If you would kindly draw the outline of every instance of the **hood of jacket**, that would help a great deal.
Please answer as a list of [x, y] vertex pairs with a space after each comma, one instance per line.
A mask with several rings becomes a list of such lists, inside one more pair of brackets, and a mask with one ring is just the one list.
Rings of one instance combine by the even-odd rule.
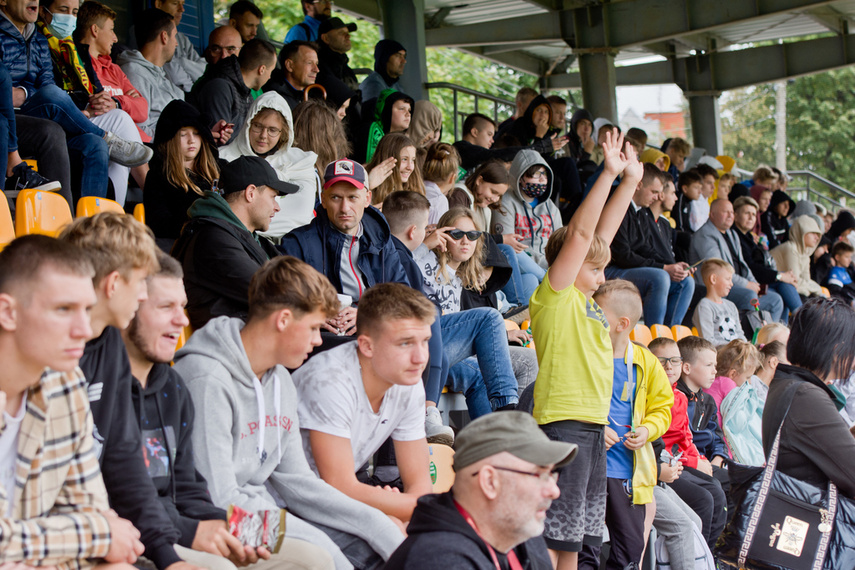
[[242, 98], [250, 95], [252, 90], [247, 86], [241, 73], [239, 60], [235, 54], [221, 59], [220, 61], [213, 65], [208, 66], [204, 75], [193, 87], [193, 91], [198, 93], [205, 84], [211, 80], [219, 78], [227, 80]]
[[795, 210], [796, 204], [789, 196], [787, 193], [781, 190], [775, 190], [771, 197], [770, 204], [768, 210], [774, 212], [777, 205], [784, 202], [788, 202], [789, 206], [788, 217]]
[[206, 120], [196, 107], [182, 100], [172, 100], [163, 110], [158, 120], [152, 144], [156, 149], [170, 140], [183, 128], [192, 127], [196, 129], [203, 141], [207, 143], [215, 158], [218, 156], [218, 150]]
[[811, 233], [815, 233], [822, 237], [822, 232], [813, 216], [809, 215], [803, 215], [794, 219], [789, 231], [790, 241], [793, 245], [799, 254], [807, 256], [812, 255], [817, 246], [810, 247], [806, 246], [804, 240], [807, 234]]
[[390, 77], [387, 72], [387, 64], [389, 59], [392, 55], [401, 51], [406, 51], [405, 47], [397, 41], [389, 39], [383, 39], [376, 44], [374, 52], [374, 70], [381, 75], [387, 85], [391, 85], [395, 83], [397, 79]]
[[219, 194], [212, 191], [206, 191], [203, 197], [193, 202], [188, 212], [190, 218], [209, 217], [221, 220], [226, 221], [248, 232], [249, 231], [243, 223], [235, 214], [225, 199]]
[[425, 100], [420, 100], [415, 102], [412, 118], [408, 131], [408, 135], [418, 147], [421, 147], [422, 142], [427, 135], [442, 128], [442, 113], [438, 107], [429, 101]]
[[510, 179], [513, 183], [512, 191], [515, 198], [527, 204], [532, 200], [524, 195], [520, 189], [521, 180], [526, 171], [534, 165], [541, 165], [546, 169], [548, 178], [548, 190], [541, 202], [550, 199], [554, 189], [553, 180], [554, 176], [551, 169], [544, 158], [536, 151], [529, 149], [519, 151], [512, 162], [509, 172]]
[[836, 242], [844, 231], [851, 229], [855, 229], [855, 216], [851, 213], [845, 210], [840, 212], [837, 218], [833, 221], [829, 230], [825, 236], [828, 237], [832, 244]]
[[391, 125], [391, 120], [392, 108], [395, 103], [400, 100], [405, 100], [409, 102], [412, 110], [415, 106], [415, 102], [412, 97], [402, 92], [391, 89], [386, 89], [378, 97], [374, 112], [374, 123], [380, 121], [384, 134], [388, 133]]
[[250, 391], [246, 400], [247, 406], [256, 407], [254, 384], [256, 378], [240, 337], [240, 332], [244, 324], [240, 319], [225, 317], [218, 317], [210, 321], [203, 327], [195, 332], [184, 346], [176, 354], [176, 361], [186, 356], [193, 355], [200, 355], [214, 360], [226, 369], [233, 380]]
[[575, 140], [580, 140], [576, 131], [578, 125], [581, 120], [589, 120], [593, 126], [594, 117], [588, 110], [579, 108], [575, 111], [571, 117], [569, 135]]
[[[524, 145], [529, 145], [535, 139], [536, 129], [533, 120], [534, 110], [545, 104], [549, 112], [548, 125], [552, 123], [553, 112], [551, 106], [547, 100], [543, 95], [537, 95], [531, 102], [521, 117], [513, 121], [507, 133], [515, 137]], [[550, 127], [547, 132], [544, 138], [548, 138], [556, 131]]]
[[789, 213], [789, 217], [792, 219], [805, 215], [816, 215], [817, 210], [816, 205], [812, 202], [808, 200], [800, 200], [795, 206]]
[[118, 65], [122, 66], [133, 63], [141, 66], [147, 70], [151, 71], [152, 75], [159, 78], [166, 75], [161, 66], [157, 66], [150, 62], [143, 56], [139, 50], [133, 50], [129, 49], [121, 52], [117, 55], [115, 60]]
[[649, 147], [643, 151], [639, 157], [641, 162], [645, 163], [656, 164], [654, 163], [662, 157], [665, 161], [665, 165], [662, 169], [663, 172], [667, 172], [670, 166], [670, 157], [665, 153], [653, 147]]
[[251, 146], [249, 137], [250, 125], [256, 115], [265, 109], [272, 109], [278, 111], [285, 120], [287, 126], [288, 138], [284, 145], [277, 150], [273, 155], [286, 152], [292, 148], [294, 140], [294, 128], [292, 111], [289, 105], [281, 95], [273, 90], [262, 95], [253, 102], [245, 121], [238, 134], [222, 149], [221, 156], [226, 160], [231, 161], [241, 156], [257, 156]]

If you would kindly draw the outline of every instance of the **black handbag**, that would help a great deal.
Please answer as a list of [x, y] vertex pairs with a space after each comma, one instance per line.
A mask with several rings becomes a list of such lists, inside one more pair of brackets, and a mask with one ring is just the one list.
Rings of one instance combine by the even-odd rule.
[[[832, 538], [838, 507], [837, 487], [829, 481], [828, 489], [821, 489], [775, 470], [783, 422], [781, 422], [765, 468], [750, 467], [733, 464], [729, 467], [731, 490], [736, 507], [716, 547], [716, 555], [722, 567], [755, 570], [820, 570], [824, 568], [842, 568], [841, 566], [825, 564]], [[835, 556], [852, 554], [839, 544], [834, 549]], [[847, 538], [848, 534], [834, 533], [836, 539]], [[790, 403], [798, 385], [794, 385], [789, 396]]]

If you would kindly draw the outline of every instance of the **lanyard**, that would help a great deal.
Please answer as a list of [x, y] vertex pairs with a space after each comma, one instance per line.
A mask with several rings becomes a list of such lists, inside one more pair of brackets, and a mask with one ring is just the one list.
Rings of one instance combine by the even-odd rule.
[[[455, 500], [454, 502], [455, 506], [460, 514], [473, 529], [478, 536], [485, 544], [495, 566], [496, 570], [501, 570], [496, 553], [491, 545], [485, 540], [478, 530], [476, 523], [468, 512]], [[508, 553], [507, 557], [511, 570], [523, 570], [521, 563], [520, 563], [516, 554], [512, 548]]]
[[630, 422], [631, 432], [635, 433], [634, 422], [634, 412], [635, 390], [635, 386], [633, 372], [633, 359], [634, 355], [633, 344], [630, 340], [627, 345], [626, 356], [625, 360], [627, 368], [627, 381], [629, 398], [631, 407], [630, 414]]

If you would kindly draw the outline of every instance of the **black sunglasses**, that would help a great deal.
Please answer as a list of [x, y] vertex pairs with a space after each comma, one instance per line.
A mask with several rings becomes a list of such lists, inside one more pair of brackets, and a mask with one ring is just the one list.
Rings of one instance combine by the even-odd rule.
[[456, 241], [461, 239], [465, 236], [471, 241], [475, 241], [479, 239], [483, 232], [479, 231], [464, 231], [459, 229], [455, 229], [447, 232], [448, 236]]

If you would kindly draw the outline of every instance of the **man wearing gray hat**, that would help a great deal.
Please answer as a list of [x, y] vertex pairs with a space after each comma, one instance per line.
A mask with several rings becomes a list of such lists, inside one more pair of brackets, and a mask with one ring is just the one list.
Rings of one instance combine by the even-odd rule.
[[541, 431], [533, 417], [522, 412], [511, 411], [488, 414], [472, 422], [458, 434], [454, 459], [455, 483], [448, 493], [420, 497], [407, 530], [408, 537], [389, 559], [385, 568], [414, 570], [439, 568], [499, 570], [548, 570], [552, 566], [542, 534], [546, 512], [552, 501], [559, 496], [556, 469], [572, 461], [577, 451], [576, 444], [552, 441]]

